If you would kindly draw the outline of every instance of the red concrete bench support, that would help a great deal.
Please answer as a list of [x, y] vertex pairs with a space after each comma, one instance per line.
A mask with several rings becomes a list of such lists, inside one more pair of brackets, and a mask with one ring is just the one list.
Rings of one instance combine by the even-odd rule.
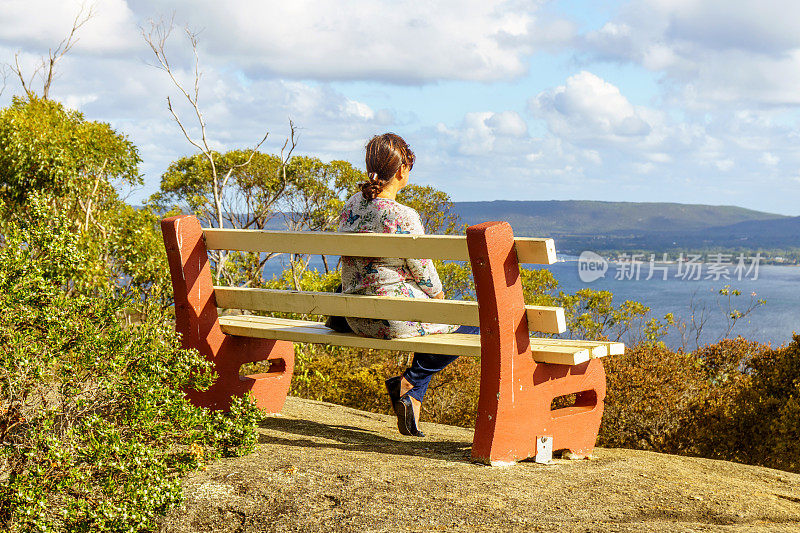
[[[208, 255], [199, 221], [193, 216], [177, 216], [162, 220], [161, 225], [174, 290], [176, 330], [180, 333], [183, 347], [196, 349], [213, 363], [218, 376], [217, 381], [206, 391], [187, 390], [187, 395], [195, 405], [227, 410], [233, 396], [241, 396], [248, 392], [253, 395], [259, 408], [267, 412], [277, 413], [282, 410], [290, 385], [294, 364], [294, 350], [291, 342], [231, 336], [223, 333], [220, 328]], [[240, 377], [239, 370], [244, 363], [270, 361], [268, 373]]]
[[[553, 436], [553, 450], [568, 450], [577, 455], [589, 455], [594, 447], [602, 417], [605, 392], [605, 375], [601, 359], [596, 359], [574, 366], [534, 362], [531, 355], [528, 326], [526, 321], [522, 286], [511, 227], [506, 222], [488, 222], [467, 228], [467, 241], [479, 306], [481, 335], [481, 385], [476, 425], [472, 450], [472, 459], [493, 464], [508, 463], [535, 456], [537, 448], [537, 436]], [[555, 397], [578, 393], [574, 406], [552, 411], [551, 402]]]

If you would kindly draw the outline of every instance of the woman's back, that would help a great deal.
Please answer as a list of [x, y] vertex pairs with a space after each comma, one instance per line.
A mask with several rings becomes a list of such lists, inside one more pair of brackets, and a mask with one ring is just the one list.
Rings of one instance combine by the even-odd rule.
[[[343, 256], [342, 261], [342, 284], [344, 293], [419, 298], [434, 297], [442, 291], [442, 285], [432, 261], [428, 259], [410, 259]], [[359, 191], [346, 202], [340, 218], [339, 231], [348, 232], [393, 233], [398, 234], [425, 234], [419, 215], [414, 209], [389, 199], [378, 197], [368, 201]], [[396, 321], [356, 318], [347, 318], [354, 332], [365, 336], [381, 338], [400, 338], [455, 331], [457, 326], [408, 321]]]

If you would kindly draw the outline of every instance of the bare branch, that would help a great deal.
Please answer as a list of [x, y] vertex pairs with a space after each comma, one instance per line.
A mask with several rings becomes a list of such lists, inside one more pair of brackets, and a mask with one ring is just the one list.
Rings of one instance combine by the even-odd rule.
[[0, 77], [2, 77], [2, 87], [0, 87], [0, 97], [5, 90], [7, 86], [7, 80], [9, 75], [9, 71], [10, 67], [4, 63], [0, 69]]
[[41, 69], [42, 67], [40, 66], [36, 68], [28, 81], [26, 82], [22, 69], [19, 63], [19, 56], [20, 52], [16, 52], [14, 58], [14, 66], [9, 65], [11, 69], [17, 76], [21, 83], [23, 89], [29, 98], [33, 97], [32, 84], [34, 79]]
[[[14, 54], [14, 64], [7, 65], [18, 78], [26, 95], [30, 98], [34, 96], [33, 81], [39, 75], [43, 81], [42, 92], [42, 98], [47, 99], [55, 74], [56, 65], [73, 47], [78, 42], [77, 33], [95, 14], [93, 3], [87, 10], [84, 2], [74, 19], [68, 36], [63, 39], [54, 50], [50, 48], [47, 58], [42, 57], [41, 62], [33, 71], [27, 81], [19, 62], [19, 51]], [[5, 88], [5, 72], [3, 78]]]
[[188, 133], [186, 129], [177, 114], [174, 110], [172, 106], [171, 101], [168, 96], [167, 98], [168, 109], [172, 115], [174, 120], [179, 126], [184, 136], [187, 140], [189, 142], [199, 150], [204, 153], [204, 148], [194, 141]]
[[268, 138], [269, 132], [266, 132], [264, 136], [251, 151], [249, 157], [245, 162], [234, 165], [230, 168], [223, 179], [221, 187], [224, 188], [227, 184], [229, 178], [234, 170], [241, 168], [247, 167], [251, 162], [254, 156], [257, 152], [260, 147], [266, 140]]
[[[167, 21], [150, 21], [149, 32], [140, 27], [141, 34], [155, 56], [157, 61], [156, 67], [166, 72], [175, 88], [181, 93], [193, 110], [200, 132], [198, 138], [191, 135], [173, 106], [171, 99], [167, 97], [167, 107], [187, 141], [200, 152], [210, 165], [212, 198], [202, 208], [211, 225], [222, 228], [226, 221], [235, 227], [241, 225], [235, 214], [236, 196], [226, 195], [226, 188], [231, 177], [235, 171], [248, 166], [259, 149], [269, 136], [267, 132], [253, 149], [245, 162], [231, 166], [220, 181], [217, 157], [209, 144], [207, 125], [199, 103], [199, 97], [202, 75], [199, 58], [198, 45], [198, 33], [185, 27], [184, 32], [191, 46], [194, 59], [194, 80], [191, 88], [180, 81], [169, 62], [166, 51], [166, 43], [174, 26], [174, 16]], [[214, 252], [217, 282], [223, 278], [228, 278], [224, 271], [228, 255], [224, 252]], [[296, 145], [294, 126], [292, 124], [291, 145], [288, 156]]]
[[71, 30], [68, 36], [59, 43], [55, 50], [50, 50], [48, 54], [48, 59], [44, 66], [46, 69], [46, 76], [44, 76], [42, 97], [47, 100], [55, 70], [55, 64], [65, 55], [66, 55], [79, 40], [76, 36], [77, 31], [94, 16], [94, 12], [95, 4], [90, 5], [88, 11], [84, 14], [87, 5], [82, 4], [73, 22]]
[[[290, 119], [289, 123], [290, 127], [290, 135], [285, 142], [281, 150], [281, 157], [282, 167], [284, 167], [284, 179], [285, 177], [285, 166], [288, 162], [294, 149], [296, 148], [297, 144], [297, 129], [294, 123]], [[284, 153], [286, 149], [287, 145], [290, 145], [288, 153], [287, 152], [284, 158]]]

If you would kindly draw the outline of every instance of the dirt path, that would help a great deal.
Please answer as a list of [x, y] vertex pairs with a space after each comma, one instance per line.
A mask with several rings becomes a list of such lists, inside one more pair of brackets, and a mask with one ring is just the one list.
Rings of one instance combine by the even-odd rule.
[[800, 531], [800, 475], [727, 462], [618, 449], [597, 449], [593, 461], [556, 460], [551, 466], [525, 462], [508, 468], [492, 468], [469, 462], [472, 431], [455, 427], [421, 423], [428, 436], [422, 439], [398, 435], [393, 418], [314, 401], [289, 397], [283, 415], [267, 418], [262, 424], [259, 446], [254, 454], [211, 464], [185, 481], [186, 502], [167, 517], [161, 530], [170, 532], [275, 531], [611, 531]]

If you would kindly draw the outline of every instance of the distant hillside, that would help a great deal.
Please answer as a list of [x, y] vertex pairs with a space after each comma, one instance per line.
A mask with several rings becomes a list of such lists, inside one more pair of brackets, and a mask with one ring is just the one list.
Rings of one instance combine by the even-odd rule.
[[771, 220], [789, 217], [732, 206], [719, 206], [664, 203], [611, 202], [589, 201], [491, 201], [487, 202], [455, 202], [455, 210], [465, 222], [470, 224], [488, 220], [505, 220], [512, 224], [516, 233], [563, 234], [604, 234], [621, 231], [646, 232], [657, 231], [694, 230], [717, 226], [723, 226], [757, 220]]
[[563, 251], [589, 250], [647, 249], [655, 251], [682, 248], [800, 248], [800, 217], [791, 217], [730, 206], [693, 205], [689, 204], [581, 201], [492, 201], [488, 202], [455, 202], [454, 209], [464, 223], [471, 224], [489, 220], [507, 220], [518, 236], [545, 236], [558, 237], [558, 248]]

